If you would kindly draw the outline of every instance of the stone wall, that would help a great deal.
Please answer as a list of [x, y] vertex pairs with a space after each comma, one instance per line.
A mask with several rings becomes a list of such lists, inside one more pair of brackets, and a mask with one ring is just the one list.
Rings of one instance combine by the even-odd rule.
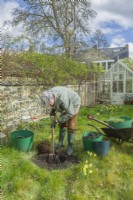
[[15, 129], [16, 125], [25, 121], [31, 120], [32, 117], [35, 117], [41, 115], [42, 113], [46, 113], [46, 109], [45, 109], [42, 107], [41, 107], [39, 95], [40, 95], [42, 90], [43, 90], [43, 87], [31, 86], [2, 86], [1, 89], [1, 113], [2, 120], [1, 118], [2, 129]]
[[[13, 130], [16, 128], [17, 124], [21, 124], [21, 123], [30, 121], [34, 118], [40, 118], [48, 115], [49, 111], [49, 110], [41, 106], [40, 97], [40, 96], [44, 90], [45, 90], [43, 86], [1, 86], [1, 120], [2, 130]], [[81, 104], [84, 106], [94, 104], [94, 94], [89, 91], [92, 90], [92, 85], [89, 83], [84, 83], [80, 86], [76, 85], [70, 85], [66, 86], [78, 92], [81, 97]]]

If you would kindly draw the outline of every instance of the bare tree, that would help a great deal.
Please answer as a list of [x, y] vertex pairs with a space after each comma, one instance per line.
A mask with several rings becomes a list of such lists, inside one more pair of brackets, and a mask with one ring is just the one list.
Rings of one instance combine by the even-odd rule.
[[104, 48], [104, 47], [108, 47], [109, 45], [109, 43], [106, 37], [100, 29], [97, 29], [92, 36], [90, 40], [92, 46], [96, 46], [97, 49]]
[[72, 46], [71, 43], [74, 44], [74, 42], [78, 37], [80, 33], [85, 34], [91, 33], [90, 32], [90, 28], [89, 24], [90, 20], [94, 18], [96, 16], [96, 12], [92, 9], [90, 0], [73, 1], [65, 0], [59, 0], [61, 1], [53, 0], [37, 0], [35, 1], [25, 0], [21, 6], [20, 8], [16, 8], [12, 13], [13, 17], [12, 21], [5, 22], [10, 24], [13, 26], [18, 26], [21, 22], [28, 32], [29, 33], [36, 36], [36, 37], [41, 35], [44, 37], [42, 38], [47, 37], [53, 44], [57, 44], [64, 49], [65, 53], [70, 57], [70, 54]]
[[2, 49], [11, 49], [19, 51], [30, 50], [34, 48], [35, 50], [35, 43], [34, 39], [29, 37], [24, 34], [23, 34], [19, 36], [14, 36], [9, 32], [2, 32], [1, 35], [1, 45]]

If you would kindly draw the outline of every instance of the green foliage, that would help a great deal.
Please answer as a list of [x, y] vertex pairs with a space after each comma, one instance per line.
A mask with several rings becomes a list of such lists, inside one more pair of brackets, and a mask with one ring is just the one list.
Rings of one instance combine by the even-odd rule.
[[[29, 78], [29, 81], [32, 82], [50, 87], [58, 85], [78, 84], [79, 86], [83, 81], [87, 80], [89, 74], [91, 74], [95, 73], [97, 79], [103, 72], [103, 67], [98, 68], [100, 67], [99, 66], [95, 64], [91, 64], [87, 66], [83, 63], [78, 62], [71, 59], [63, 55], [49, 55], [40, 53], [32, 52], [34, 51], [22, 52], [14, 52], [14, 53], [7, 51], [9, 52], [3, 52], [2, 55], [3, 66], [3, 70], [2, 70], [4, 75], [9, 77], [12, 76], [24, 78], [24, 80], [26, 80], [25, 78]], [[22, 83], [24, 84], [28, 83], [26, 81]]]
[[124, 122], [125, 120], [119, 117], [115, 117], [111, 118], [107, 121], [110, 122], [118, 122], [116, 123], [120, 122]]
[[114, 113], [122, 111], [124, 108], [124, 106], [110, 105], [102, 105], [100, 108], [99, 112], [102, 114], [102, 113], [105, 114], [111, 114], [112, 115]]
[[[85, 78], [88, 72], [88, 70], [85, 64], [77, 62], [65, 57], [64, 55], [60, 56], [48, 55], [39, 53], [31, 52], [21, 52], [17, 53], [14, 53], [14, 60], [10, 60], [14, 62], [13, 63], [12, 67], [18, 77], [28, 77], [35, 80], [39, 83], [45, 85], [54, 86], [52, 85], [70, 84], [80, 82], [82, 82]], [[10, 64], [10, 63], [4, 66], [7, 68]], [[9, 58], [12, 55], [8, 54]], [[12, 70], [10, 70], [11, 75], [12, 74]]]
[[126, 58], [122, 59], [122, 63], [123, 61], [126, 65], [127, 63], [127, 65], [133, 72], [133, 59], [131, 58]]
[[101, 75], [102, 74], [105, 72], [105, 68], [104, 65], [101, 65], [99, 68], [99, 64], [95, 63], [90, 63], [92, 64], [88, 66], [88, 70], [90, 73], [94, 73], [98, 75], [99, 78]]

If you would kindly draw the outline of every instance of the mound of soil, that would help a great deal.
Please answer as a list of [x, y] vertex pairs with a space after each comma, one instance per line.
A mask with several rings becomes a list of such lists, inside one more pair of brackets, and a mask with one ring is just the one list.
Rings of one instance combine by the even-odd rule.
[[69, 156], [62, 151], [62, 149], [56, 150], [53, 155], [51, 150], [51, 146], [49, 142], [49, 141], [46, 140], [37, 145], [37, 149], [38, 153], [36, 156], [34, 156], [32, 160], [34, 163], [35, 164], [40, 167], [50, 169], [48, 170], [57, 169], [62, 169], [67, 168], [75, 164], [79, 163], [78, 157], [73, 155]]
[[51, 149], [50, 142], [47, 140], [46, 140], [42, 142], [37, 145], [37, 149], [39, 155], [40, 154], [50, 153]]

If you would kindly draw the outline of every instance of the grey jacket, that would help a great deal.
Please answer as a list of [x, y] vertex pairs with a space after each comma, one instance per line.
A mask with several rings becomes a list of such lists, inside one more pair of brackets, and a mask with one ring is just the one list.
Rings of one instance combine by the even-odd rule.
[[49, 90], [54, 94], [56, 101], [55, 99], [55, 103], [53, 107], [51, 108], [57, 111], [61, 113], [60, 119], [59, 117], [59, 122], [62, 123], [66, 122], [70, 118], [77, 113], [78, 113], [80, 107], [81, 101], [80, 96], [74, 91], [70, 89], [65, 87], [57, 86], [58, 87], [54, 87]]

